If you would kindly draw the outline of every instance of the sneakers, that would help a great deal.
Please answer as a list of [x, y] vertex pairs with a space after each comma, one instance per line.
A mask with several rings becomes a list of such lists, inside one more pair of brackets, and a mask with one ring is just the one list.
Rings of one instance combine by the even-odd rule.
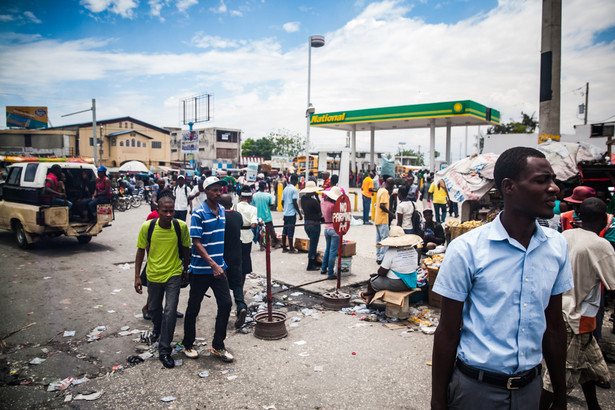
[[186, 357], [191, 359], [195, 359], [199, 356], [197, 351], [193, 348], [185, 348], [181, 342], [178, 342], [176, 346], [177, 351], [182, 352], [183, 352]]
[[222, 361], [227, 362], [232, 362], [234, 359], [233, 355], [230, 353], [225, 349], [216, 349], [212, 347], [211, 346], [210, 350], [213, 355], [219, 357]]
[[162, 363], [165, 368], [173, 368], [175, 367], [175, 363], [174, 360], [170, 354], [163, 354], [159, 356], [159, 359]]

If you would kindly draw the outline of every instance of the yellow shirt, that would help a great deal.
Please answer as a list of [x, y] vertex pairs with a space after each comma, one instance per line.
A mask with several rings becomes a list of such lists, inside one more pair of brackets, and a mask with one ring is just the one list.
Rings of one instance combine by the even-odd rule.
[[433, 195], [433, 203], [440, 204], [446, 204], [447, 202], [447, 190], [443, 189], [442, 189], [434, 182], [432, 182], [428, 192]]
[[388, 190], [383, 187], [378, 190], [376, 199], [375, 221], [375, 225], [380, 225], [389, 224], [389, 214], [380, 208], [380, 204], [385, 204], [386, 209], [389, 209], [389, 202], [390, 196]]
[[371, 177], [367, 176], [368, 177], [365, 177], [362, 183], [362, 188], [361, 186], [363, 196], [370, 198], [371, 198], [373, 194], [374, 193], [369, 190], [373, 188], [373, 180]]

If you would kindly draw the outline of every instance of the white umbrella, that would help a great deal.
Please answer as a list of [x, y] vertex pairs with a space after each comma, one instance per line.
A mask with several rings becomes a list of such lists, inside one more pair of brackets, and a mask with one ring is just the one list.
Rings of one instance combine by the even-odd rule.
[[142, 162], [138, 161], [129, 161], [120, 166], [119, 171], [122, 172], [140, 172], [147, 173], [150, 171], [149, 170]]

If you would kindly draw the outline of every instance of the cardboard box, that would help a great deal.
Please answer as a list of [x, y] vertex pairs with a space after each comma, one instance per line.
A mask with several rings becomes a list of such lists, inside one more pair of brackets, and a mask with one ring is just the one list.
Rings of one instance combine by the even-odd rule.
[[310, 241], [309, 239], [299, 238], [295, 238], [294, 245], [294, 246], [297, 250], [307, 252], [309, 251]]
[[348, 257], [356, 255], [356, 242], [352, 241], [346, 241], [342, 243], [341, 256], [344, 257]]
[[442, 296], [436, 293], [434, 293], [432, 289], [436, 279], [439, 270], [434, 268], [428, 268], [428, 277], [429, 282], [428, 289], [429, 289], [428, 294], [428, 304], [434, 307], [441, 308]]

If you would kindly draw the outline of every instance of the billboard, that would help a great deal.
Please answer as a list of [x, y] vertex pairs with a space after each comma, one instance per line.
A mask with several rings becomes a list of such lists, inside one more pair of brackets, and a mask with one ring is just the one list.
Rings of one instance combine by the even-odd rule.
[[198, 131], [190, 130], [183, 130], [182, 133], [181, 149], [182, 153], [193, 153], [198, 151]]
[[6, 106], [6, 123], [7, 127], [17, 127], [30, 129], [41, 128], [46, 128], [48, 123], [48, 112], [47, 107], [12, 106]]

